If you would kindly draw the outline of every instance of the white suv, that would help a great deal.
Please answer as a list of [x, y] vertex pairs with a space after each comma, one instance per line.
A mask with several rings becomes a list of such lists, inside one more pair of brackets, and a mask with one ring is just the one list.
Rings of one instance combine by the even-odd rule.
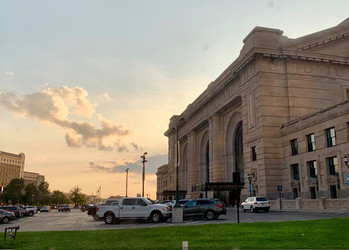
[[269, 212], [270, 207], [270, 203], [266, 197], [248, 197], [241, 205], [242, 211], [245, 212], [246, 210], [250, 210], [250, 212], [255, 212], [259, 210], [264, 210], [265, 212]]

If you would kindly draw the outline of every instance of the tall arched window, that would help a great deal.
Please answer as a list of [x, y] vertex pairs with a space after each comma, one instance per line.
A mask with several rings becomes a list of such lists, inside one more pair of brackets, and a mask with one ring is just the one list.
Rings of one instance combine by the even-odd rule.
[[240, 176], [243, 177], [244, 168], [243, 159], [243, 139], [242, 122], [239, 122], [238, 126], [237, 124], [237, 127], [234, 138], [234, 144], [235, 166], [235, 171], [240, 173]]
[[206, 182], [209, 182], [209, 167], [210, 163], [209, 152], [209, 143], [207, 143], [206, 150]]

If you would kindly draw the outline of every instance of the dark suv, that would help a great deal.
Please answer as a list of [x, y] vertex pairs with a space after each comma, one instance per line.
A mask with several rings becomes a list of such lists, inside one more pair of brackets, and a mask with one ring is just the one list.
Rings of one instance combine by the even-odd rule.
[[186, 203], [183, 207], [183, 215], [184, 217], [195, 216], [203, 216], [209, 220], [216, 219], [222, 214], [226, 215], [227, 211], [224, 203], [216, 199], [203, 198], [199, 198], [197, 199], [193, 199]]
[[11, 212], [13, 212], [17, 218], [22, 217], [23, 217], [23, 216], [19, 207], [15, 206], [1, 206], [0, 209]]
[[59, 205], [58, 210], [58, 212], [70, 212], [70, 208], [69, 205], [64, 204], [60, 204], [62, 205]]

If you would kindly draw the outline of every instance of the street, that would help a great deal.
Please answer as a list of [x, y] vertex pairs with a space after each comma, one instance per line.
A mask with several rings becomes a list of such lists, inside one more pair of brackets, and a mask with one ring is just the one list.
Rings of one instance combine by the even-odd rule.
[[[87, 215], [87, 212], [82, 212], [78, 209], [71, 209], [71, 212], [57, 212], [57, 210], [51, 210], [50, 212], [42, 213], [39, 212], [32, 217], [25, 217], [17, 219], [6, 224], [0, 224], [0, 230], [3, 231], [8, 227], [20, 226], [19, 232], [32, 231], [56, 231], [79, 230], [95, 230], [140, 228], [185, 225], [216, 224], [221, 223], [237, 223], [237, 213], [235, 208], [227, 208], [227, 215], [221, 216], [216, 220], [209, 221], [200, 217], [192, 218], [186, 218], [183, 223], [178, 224], [174, 223], [170, 220], [164, 223], [153, 223], [145, 221], [124, 221], [118, 224], [106, 225], [103, 220], [95, 221], [92, 217]], [[289, 221], [306, 220], [311, 220], [331, 218], [349, 217], [349, 209], [344, 210], [330, 211], [284, 211], [272, 210], [268, 213], [261, 212], [255, 213], [245, 212], [239, 211], [239, 217], [240, 223], [263, 222]]]

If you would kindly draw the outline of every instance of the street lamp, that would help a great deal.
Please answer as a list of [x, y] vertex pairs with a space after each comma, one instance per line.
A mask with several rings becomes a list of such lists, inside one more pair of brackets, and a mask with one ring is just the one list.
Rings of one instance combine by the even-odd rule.
[[179, 168], [180, 160], [179, 155], [180, 157], [179, 150], [179, 139], [178, 130], [179, 126], [183, 121], [184, 123], [184, 118], [180, 118], [175, 127], [174, 128], [176, 132], [176, 202], [174, 206], [175, 208], [179, 208], [181, 207], [179, 203]]
[[147, 152], [144, 152], [143, 156], [140, 157], [144, 160], [142, 160], [143, 166], [142, 182], [142, 197], [144, 197], [144, 189], [145, 173], [145, 162], [147, 162], [146, 159], [145, 154], [146, 156]]
[[252, 195], [252, 188], [251, 184], [252, 178], [252, 174], [250, 173], [248, 173], [247, 176], [249, 183], [249, 192], [250, 196], [249, 194], [250, 198]]
[[124, 171], [126, 171], [126, 193], [125, 197], [127, 197], [128, 181], [128, 172], [129, 168], [128, 168]]
[[344, 157], [344, 161], [347, 167], [349, 168], [348, 161], [348, 157], [346, 154]]

